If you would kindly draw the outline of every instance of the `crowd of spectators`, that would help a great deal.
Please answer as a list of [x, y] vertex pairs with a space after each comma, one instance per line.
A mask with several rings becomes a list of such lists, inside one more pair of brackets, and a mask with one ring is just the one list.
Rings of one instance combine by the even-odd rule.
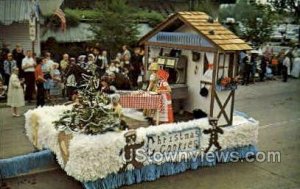
[[125, 44], [122, 48], [122, 51], [116, 54], [115, 58], [109, 58], [107, 50], [101, 50], [96, 47], [91, 47], [84, 53], [77, 56], [79, 57], [70, 57], [67, 53], [63, 54], [61, 60], [53, 60], [50, 52], [45, 52], [41, 54], [43, 55], [38, 57], [30, 50], [24, 51], [19, 43], [17, 44], [15, 49], [11, 50], [4, 46], [1, 50], [0, 71], [0, 98], [6, 98], [9, 84], [14, 68], [18, 68], [18, 77], [20, 84], [24, 90], [24, 97], [27, 102], [31, 103], [33, 99], [36, 99], [36, 106], [42, 106], [48, 102], [51, 104], [56, 104], [58, 97], [64, 97], [71, 100], [74, 92], [79, 85], [78, 80], [74, 73], [70, 73], [70, 67], [74, 66], [78, 67], [86, 73], [97, 76], [101, 80], [99, 90], [105, 89], [107, 85], [111, 85], [110, 80], [106, 78], [115, 77], [119, 75], [128, 80], [129, 89], [137, 89], [144, 72], [143, 59], [144, 51], [138, 47], [134, 48], [132, 53]]

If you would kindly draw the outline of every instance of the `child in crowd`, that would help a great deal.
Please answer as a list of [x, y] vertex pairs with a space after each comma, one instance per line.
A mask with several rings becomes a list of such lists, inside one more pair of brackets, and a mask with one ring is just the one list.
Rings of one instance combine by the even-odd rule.
[[107, 69], [106, 73], [110, 74], [113, 73], [119, 73], [119, 68], [117, 67], [116, 66], [114, 61], [112, 61]]
[[51, 76], [52, 80], [51, 78], [50, 93], [51, 99], [53, 104], [56, 104], [57, 102], [57, 98], [61, 93], [61, 75], [59, 69], [58, 71], [59, 64], [55, 63], [53, 63], [51, 72]]
[[21, 83], [18, 77], [19, 69], [16, 67], [14, 67], [12, 73], [10, 77], [8, 90], [7, 105], [12, 107], [12, 116], [17, 117], [19, 117], [20, 116], [18, 108], [24, 106], [25, 104], [24, 94], [23, 89], [21, 85]]

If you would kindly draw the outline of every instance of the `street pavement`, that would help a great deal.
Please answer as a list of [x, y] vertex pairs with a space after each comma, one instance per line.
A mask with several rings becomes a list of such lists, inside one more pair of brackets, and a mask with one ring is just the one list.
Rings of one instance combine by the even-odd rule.
[[[245, 86], [239, 86], [236, 95], [235, 109], [246, 113], [260, 122], [258, 147], [260, 151], [279, 151], [281, 155], [280, 163], [262, 162], [255, 162], [251, 163], [243, 162], [220, 164], [212, 168], [201, 168], [197, 170], [189, 171], [173, 176], [164, 177], [152, 182], [145, 182], [138, 184], [122, 187], [125, 189], [156, 189], [160, 188], [167, 189], [197, 188], [222, 189], [278, 189], [300, 189], [300, 123], [300, 80], [290, 79], [286, 84], [278, 80], [274, 81], [258, 82], [253, 85]], [[4, 180], [4, 182], [13, 189], [77, 189], [82, 188], [81, 184], [65, 174], [58, 166], [56, 170]], [[10, 136], [13, 132], [6, 132], [4, 137], [1, 130], [0, 146], [1, 148], [0, 158], [9, 157], [17, 155], [16, 151], [21, 152], [34, 151], [33, 146], [29, 143], [24, 134], [24, 118], [12, 118], [8, 116], [9, 108], [0, 108], [1, 117], [0, 126], [6, 129], [18, 129], [18, 136]], [[5, 149], [7, 142], [12, 142], [17, 150], [9, 149]], [[6, 138], [4, 144], [2, 144], [3, 138]], [[5, 150], [5, 155], [2, 151]]]

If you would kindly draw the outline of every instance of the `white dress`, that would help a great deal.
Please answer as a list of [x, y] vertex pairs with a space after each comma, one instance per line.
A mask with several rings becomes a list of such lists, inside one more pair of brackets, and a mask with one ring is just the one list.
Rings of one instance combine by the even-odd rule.
[[21, 85], [17, 75], [13, 73], [10, 78], [8, 91], [7, 100], [7, 105], [13, 107], [21, 107], [25, 105], [24, 94], [23, 89]]

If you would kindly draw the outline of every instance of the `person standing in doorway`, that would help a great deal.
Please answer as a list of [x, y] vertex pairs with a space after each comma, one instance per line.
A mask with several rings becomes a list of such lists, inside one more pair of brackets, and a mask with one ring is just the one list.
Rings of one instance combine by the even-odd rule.
[[26, 56], [22, 61], [22, 69], [24, 70], [25, 82], [26, 87], [25, 90], [25, 100], [26, 100], [30, 103], [32, 100], [33, 99], [32, 94], [34, 93], [35, 87], [35, 74], [34, 76], [35, 68], [35, 62], [32, 56], [32, 52], [31, 50], [27, 50], [27, 52]]

